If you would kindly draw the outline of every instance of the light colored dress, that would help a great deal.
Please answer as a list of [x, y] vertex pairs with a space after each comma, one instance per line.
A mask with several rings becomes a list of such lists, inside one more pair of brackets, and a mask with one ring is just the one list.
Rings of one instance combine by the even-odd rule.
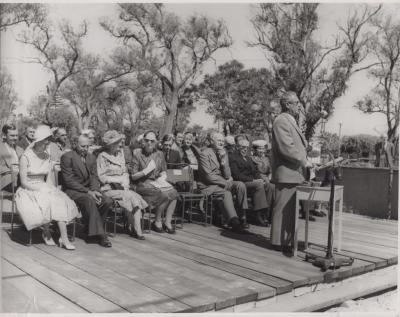
[[32, 190], [21, 187], [19, 187], [16, 193], [16, 202], [17, 208], [25, 226], [29, 230], [52, 221], [60, 221], [69, 222], [76, 218], [80, 218], [81, 215], [74, 202], [64, 193], [49, 182], [48, 176], [51, 172], [51, 163], [50, 158], [44, 160], [38, 157], [29, 146], [21, 157], [25, 157], [28, 163], [27, 170], [27, 175], [29, 183], [39, 186], [40, 190]]
[[[138, 194], [132, 190], [129, 189], [130, 185], [129, 176], [127, 170], [123, 152], [119, 152], [117, 156], [110, 155], [106, 152], [101, 152], [97, 158], [97, 170], [100, 181], [102, 184], [101, 190], [109, 197], [117, 200], [120, 206], [131, 212], [138, 208], [144, 210], [148, 205], [145, 200]], [[125, 189], [112, 189], [112, 183], [119, 184]]]

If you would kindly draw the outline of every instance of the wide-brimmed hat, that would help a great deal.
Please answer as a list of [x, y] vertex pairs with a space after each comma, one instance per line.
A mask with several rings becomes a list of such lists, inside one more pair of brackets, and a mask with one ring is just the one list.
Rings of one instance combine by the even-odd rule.
[[252, 146], [258, 148], [265, 148], [265, 146], [269, 143], [265, 140], [263, 140], [259, 139], [261, 140], [256, 140], [252, 142]]
[[122, 140], [123, 138], [122, 134], [114, 130], [110, 130], [106, 132], [105, 132], [102, 138], [102, 140], [105, 146], [107, 146], [118, 142]]
[[35, 131], [35, 138], [33, 142], [34, 143], [40, 142], [40, 141], [44, 140], [53, 135], [53, 134], [49, 126], [45, 125], [38, 125]]

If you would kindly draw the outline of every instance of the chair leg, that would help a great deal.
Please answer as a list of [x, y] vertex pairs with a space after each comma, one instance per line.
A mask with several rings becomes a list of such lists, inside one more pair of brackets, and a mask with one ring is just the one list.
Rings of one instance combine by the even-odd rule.
[[74, 242], [75, 241], [76, 231], [76, 219], [74, 219], [73, 222], [73, 231], [72, 235], [71, 242]]
[[113, 237], [116, 236], [116, 229], [117, 217], [117, 213], [115, 209], [114, 212], [114, 218], [113, 233]]
[[29, 230], [29, 237], [28, 246], [31, 246], [32, 244], [32, 230]]

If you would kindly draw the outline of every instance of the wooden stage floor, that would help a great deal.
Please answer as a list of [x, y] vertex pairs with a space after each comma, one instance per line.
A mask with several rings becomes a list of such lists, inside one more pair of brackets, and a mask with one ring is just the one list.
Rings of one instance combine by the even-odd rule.
[[[343, 250], [340, 254], [356, 258], [353, 265], [324, 273], [304, 260], [304, 252], [299, 252], [298, 258], [290, 258], [269, 248], [269, 228], [251, 227], [251, 234], [239, 235], [211, 226], [206, 227], [194, 224], [187, 224], [174, 235], [152, 233], [146, 235], [146, 241], [139, 241], [121, 233], [111, 239], [114, 247], [106, 249], [94, 244], [87, 244], [78, 237], [75, 242], [76, 252], [43, 245], [37, 232], [36, 243], [29, 247], [11, 240], [6, 230], [2, 230], [2, 292], [4, 312], [33, 313], [66, 313], [93, 312], [100, 313], [131, 312], [139, 313], [162, 312], [200, 312], [218, 310], [291, 292], [298, 287], [343, 279], [397, 263], [398, 221], [373, 220], [369, 218], [344, 213], [343, 218]], [[310, 242], [326, 245], [327, 220], [319, 217], [310, 227]], [[304, 221], [300, 220], [300, 241], [303, 240]], [[313, 246], [314, 252], [322, 252], [323, 247]]]

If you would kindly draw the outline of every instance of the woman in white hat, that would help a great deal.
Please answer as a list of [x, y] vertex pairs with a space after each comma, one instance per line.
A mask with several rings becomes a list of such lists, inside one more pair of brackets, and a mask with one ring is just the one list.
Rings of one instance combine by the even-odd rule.
[[141, 220], [142, 211], [148, 206], [146, 202], [140, 195], [129, 189], [130, 185], [129, 174], [127, 170], [123, 152], [120, 146], [123, 136], [114, 130], [109, 130], [104, 135], [102, 139], [104, 144], [104, 151], [99, 154], [97, 158], [97, 170], [100, 181], [102, 184], [101, 190], [108, 196], [117, 200], [120, 206], [127, 210], [127, 215], [129, 226], [129, 230], [130, 234], [140, 240], [144, 240], [145, 239], [142, 233], [140, 224]]
[[75, 249], [68, 239], [67, 233], [66, 224], [75, 218], [81, 216], [74, 202], [64, 193], [58, 189], [51, 183], [49, 175], [51, 172], [51, 163], [48, 151], [49, 140], [52, 135], [51, 129], [45, 125], [39, 125], [35, 132], [35, 139], [20, 158], [20, 175], [21, 186], [16, 193], [16, 204], [21, 217], [28, 231], [41, 225], [43, 228], [42, 236], [45, 243], [52, 246], [56, 245], [49, 230], [49, 225], [51, 221], [57, 221], [60, 232], [59, 246], [71, 250]]

